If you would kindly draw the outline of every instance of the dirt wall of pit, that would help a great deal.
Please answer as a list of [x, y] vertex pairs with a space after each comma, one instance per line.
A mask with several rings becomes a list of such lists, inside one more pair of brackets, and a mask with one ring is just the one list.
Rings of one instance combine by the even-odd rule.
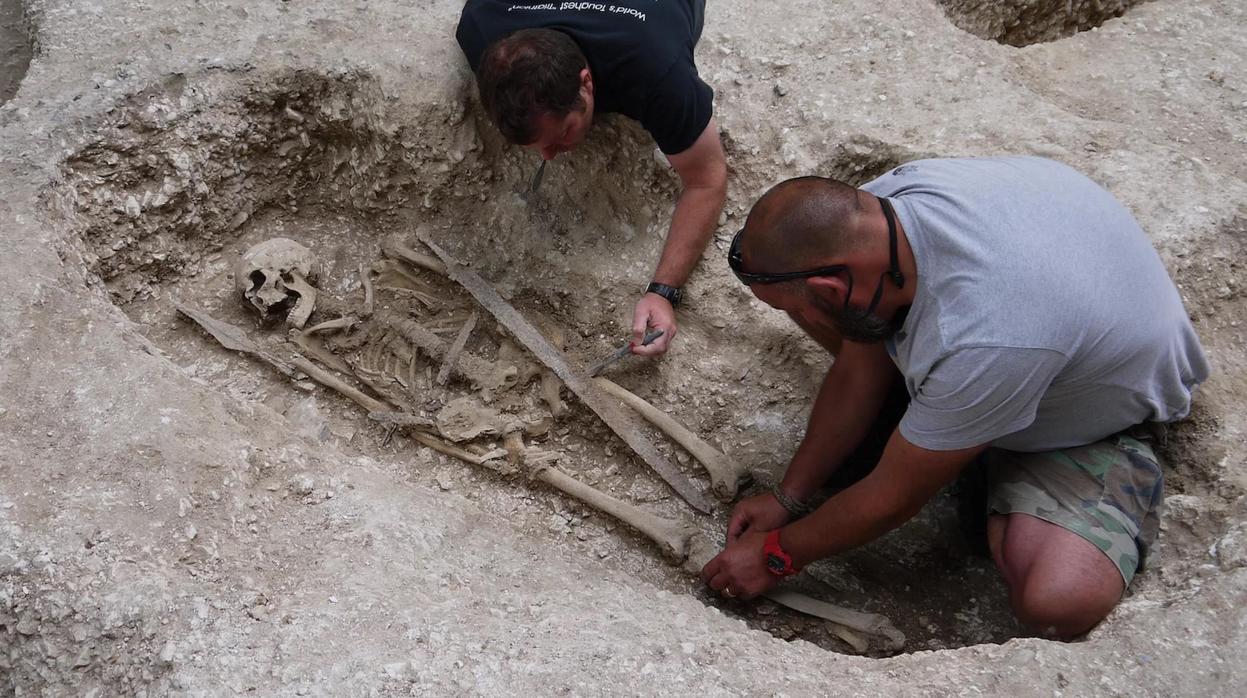
[[[318, 205], [380, 220], [453, 219], [446, 241], [507, 293], [551, 302], [550, 282], [569, 279], [579, 292], [563, 317], [591, 335], [618, 330], [659, 247], [675, 181], [636, 126], [608, 119], [584, 148], [546, 172], [544, 208], [520, 208], [516, 200], [536, 163], [502, 144], [480, 119], [466, 67], [450, 37], [459, 3], [167, 3], [155, 9], [126, 1], [91, 7], [35, 0], [26, 7], [37, 52], [17, 94], [0, 108], [0, 488], [0, 683], [14, 693], [53, 692], [326, 694], [411, 691], [585, 693], [766, 692], [817, 693], [1222, 693], [1242, 684], [1247, 628], [1237, 606], [1247, 586], [1244, 514], [1244, 308], [1241, 265], [1247, 195], [1247, 50], [1243, 8], [1235, 2], [1144, 3], [1088, 32], [1019, 49], [958, 30], [936, 1], [790, 3], [782, 14], [757, 2], [712, 2], [698, 56], [702, 76], [716, 88], [717, 114], [731, 169], [729, 200], [719, 231], [691, 284], [678, 348], [646, 377], [690, 406], [688, 420], [721, 397], [725, 381], [779, 340], [810, 354], [799, 334], [733, 284], [722, 260], [727, 242], [758, 192], [783, 177], [814, 172], [860, 181], [913, 157], [1029, 153], [1066, 161], [1114, 191], [1149, 232], [1178, 283], [1216, 368], [1191, 420], [1171, 433], [1171, 501], [1157, 566], [1088, 640], [1071, 646], [1030, 639], [873, 661], [777, 640], [687, 596], [669, 594], [482, 511], [474, 494], [413, 485], [403, 467], [343, 453], [293, 434], [288, 420], [263, 404], [232, 399], [189, 375], [117, 308], [173, 276], [191, 274], [258, 211]], [[796, 360], [776, 384], [733, 393], [775, 459], [754, 465], [776, 474], [796, 442], [823, 359]]]

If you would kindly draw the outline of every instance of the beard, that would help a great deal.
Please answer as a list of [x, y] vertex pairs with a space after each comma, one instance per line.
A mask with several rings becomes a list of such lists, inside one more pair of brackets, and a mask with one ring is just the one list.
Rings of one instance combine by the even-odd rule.
[[861, 309], [851, 306], [836, 306], [812, 294], [808, 297], [812, 305], [830, 319], [830, 326], [846, 341], [871, 344], [885, 341], [891, 338], [899, 331], [901, 324], [887, 320]]

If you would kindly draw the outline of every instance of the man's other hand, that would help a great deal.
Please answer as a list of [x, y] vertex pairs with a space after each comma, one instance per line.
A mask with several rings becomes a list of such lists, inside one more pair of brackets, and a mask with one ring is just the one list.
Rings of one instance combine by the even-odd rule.
[[[635, 306], [632, 330], [631, 352], [637, 355], [652, 357], [665, 353], [677, 330], [674, 310], [669, 301], [654, 293], [645, 293]], [[664, 334], [649, 345], [643, 345], [644, 336], [648, 328], [662, 329]]]
[[746, 533], [764, 533], [787, 524], [791, 515], [771, 493], [763, 493], [740, 501], [735, 507], [728, 524], [727, 537], [729, 545], [735, 542]]
[[749, 531], [730, 544], [702, 569], [701, 578], [713, 589], [728, 598], [750, 599], [770, 590], [780, 578], [769, 571], [766, 564], [766, 556], [763, 550], [767, 533]]

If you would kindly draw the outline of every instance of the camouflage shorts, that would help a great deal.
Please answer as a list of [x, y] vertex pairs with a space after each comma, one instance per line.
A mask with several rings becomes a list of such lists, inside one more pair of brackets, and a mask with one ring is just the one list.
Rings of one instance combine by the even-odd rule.
[[993, 449], [987, 454], [987, 470], [990, 483], [988, 506], [990, 512], [1004, 514], [1025, 513], [1060, 526], [1093, 544], [1107, 555], [1119, 569], [1128, 587], [1136, 571], [1143, 570], [1148, 550], [1157, 535], [1163, 492], [1163, 474], [1145, 431], [1137, 427], [1086, 446], [1036, 453], [1026, 453]]

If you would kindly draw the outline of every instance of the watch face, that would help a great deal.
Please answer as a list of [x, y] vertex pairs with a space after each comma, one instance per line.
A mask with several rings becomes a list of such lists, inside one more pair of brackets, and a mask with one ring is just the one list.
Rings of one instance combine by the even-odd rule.
[[767, 555], [767, 565], [773, 572], [782, 573], [786, 570], [787, 565], [783, 560], [774, 554], [772, 553]]

